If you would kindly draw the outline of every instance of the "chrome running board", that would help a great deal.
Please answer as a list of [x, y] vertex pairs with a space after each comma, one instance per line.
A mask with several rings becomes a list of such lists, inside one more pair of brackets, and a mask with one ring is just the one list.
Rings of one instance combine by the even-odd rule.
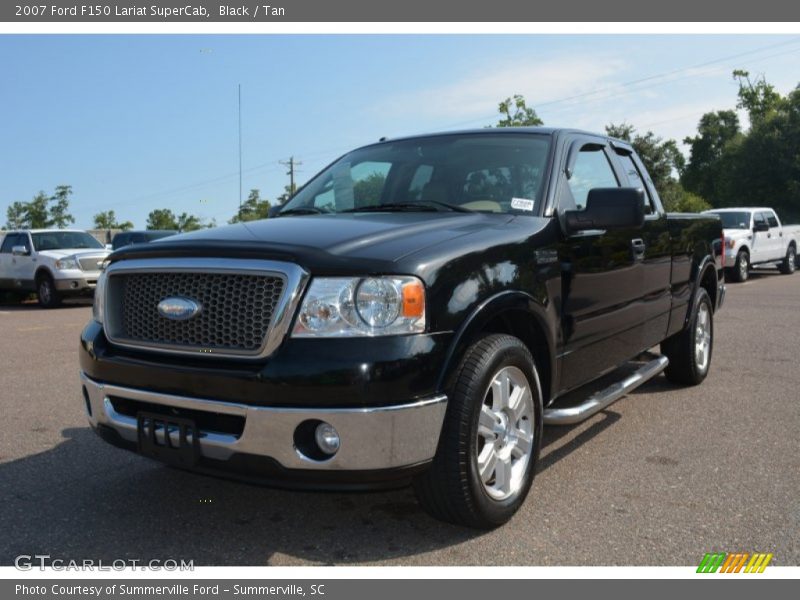
[[585, 401], [578, 405], [561, 408], [545, 408], [544, 413], [544, 425], [572, 425], [581, 422], [606, 408], [641, 385], [662, 372], [667, 366], [669, 362], [666, 356], [647, 355], [653, 358], [624, 379], [590, 395]]

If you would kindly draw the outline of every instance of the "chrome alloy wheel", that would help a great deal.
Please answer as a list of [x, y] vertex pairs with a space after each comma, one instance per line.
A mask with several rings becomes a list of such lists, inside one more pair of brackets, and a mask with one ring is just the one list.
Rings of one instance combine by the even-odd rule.
[[517, 494], [523, 485], [534, 446], [534, 408], [530, 383], [524, 373], [517, 367], [509, 366], [503, 368], [494, 375], [484, 397], [484, 401], [479, 417], [476, 445], [476, 450], [478, 474], [488, 495], [495, 500], [505, 500]]
[[787, 259], [786, 257], [787, 264], [787, 268], [789, 273], [794, 273], [796, 269], [796, 252], [794, 248], [790, 247], [787, 252]]
[[698, 370], [705, 371], [708, 366], [711, 350], [711, 340], [712, 336], [710, 311], [706, 303], [702, 303], [698, 308], [698, 313], [696, 318], [695, 333], [695, 359]]
[[749, 262], [745, 256], [741, 254], [738, 266], [739, 270], [739, 276], [742, 281], [746, 280], [748, 278]]
[[51, 287], [49, 283], [46, 279], [42, 279], [39, 284], [38, 291], [38, 295], [43, 304], [49, 304], [51, 300], [52, 292]]

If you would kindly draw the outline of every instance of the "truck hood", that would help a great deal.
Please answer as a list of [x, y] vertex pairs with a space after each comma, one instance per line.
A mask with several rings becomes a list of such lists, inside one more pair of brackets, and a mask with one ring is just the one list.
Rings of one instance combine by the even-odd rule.
[[82, 256], [107, 256], [110, 252], [102, 248], [92, 249], [80, 248], [82, 249], [63, 249], [38, 251], [37, 254], [51, 259], [56, 260], [71, 256], [81, 257]]
[[740, 239], [745, 239], [752, 236], [752, 231], [748, 229], [730, 228], [732, 229], [723, 229], [723, 234], [726, 238], [739, 240]]
[[273, 252], [290, 256], [302, 263], [304, 258], [325, 256], [330, 261], [356, 257], [375, 261], [394, 262], [410, 254], [440, 243], [494, 228], [501, 228], [513, 219], [513, 215], [501, 214], [435, 213], [369, 213], [280, 217], [199, 231], [158, 240], [144, 246], [120, 251], [113, 255], [112, 260], [134, 256], [179, 253], [182, 247], [188, 253], [191, 248], [210, 252], [214, 249], [257, 249], [266, 254]]

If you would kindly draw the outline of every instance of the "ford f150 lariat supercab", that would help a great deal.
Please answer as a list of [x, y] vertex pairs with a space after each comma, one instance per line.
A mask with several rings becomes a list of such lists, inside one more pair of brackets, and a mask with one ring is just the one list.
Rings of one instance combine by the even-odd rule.
[[[273, 218], [173, 237], [113, 252], [97, 286], [93, 319], [82, 332], [80, 350], [82, 392], [90, 425], [110, 443], [183, 468], [282, 486], [366, 489], [412, 482], [421, 504], [437, 518], [476, 527], [494, 527], [508, 520], [524, 500], [534, 478], [544, 424], [565, 425], [588, 418], [659, 372], [684, 385], [700, 384], [711, 368], [714, 317], [724, 298], [720, 218], [712, 215], [667, 215], [641, 161], [628, 143], [578, 131], [524, 128], [440, 134], [384, 141], [349, 152], [314, 177]], [[624, 365], [626, 374], [607, 388], [580, 396], [588, 384]], [[569, 391], [580, 402], [559, 403]]]
[[100, 275], [102, 261], [110, 254], [102, 244], [85, 231], [71, 230], [33, 229], [35, 230], [7, 231], [0, 246], [0, 291], [36, 292], [40, 306], [47, 308], [58, 306], [64, 297], [91, 294]]

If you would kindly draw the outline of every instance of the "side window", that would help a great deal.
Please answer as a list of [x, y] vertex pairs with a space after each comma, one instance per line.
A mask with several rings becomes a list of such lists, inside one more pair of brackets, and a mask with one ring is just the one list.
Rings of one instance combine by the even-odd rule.
[[0, 246], [0, 253], [11, 253], [13, 246], [18, 245], [16, 242], [18, 235], [16, 234], [8, 234], [3, 241], [2, 246]]
[[764, 213], [759, 212], [755, 212], [754, 215], [753, 219], [754, 225], [759, 224], [767, 223]]
[[592, 145], [581, 150], [576, 160], [572, 174], [568, 181], [568, 186], [577, 209], [581, 210], [585, 208], [589, 191], [594, 188], [619, 187], [619, 183], [608, 159], [604, 151], [596, 146]]
[[652, 214], [654, 211], [654, 206], [652, 198], [642, 175], [633, 159], [633, 155], [628, 153], [618, 153], [617, 153], [630, 183], [634, 187], [643, 190], [644, 194], [644, 214]]
[[775, 228], [779, 227], [778, 221], [775, 214], [772, 212], [769, 212], [765, 213], [770, 228]]

